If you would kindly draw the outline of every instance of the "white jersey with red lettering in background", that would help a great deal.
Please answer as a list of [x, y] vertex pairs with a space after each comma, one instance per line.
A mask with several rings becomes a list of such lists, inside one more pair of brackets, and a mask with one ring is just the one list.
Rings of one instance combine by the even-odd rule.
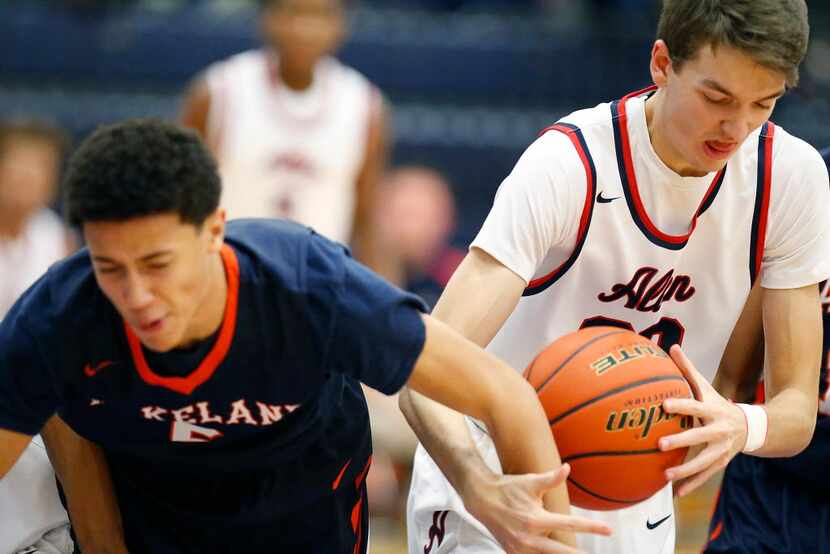
[[313, 81], [309, 89], [297, 93], [282, 83], [277, 74], [278, 56], [266, 50], [254, 50], [241, 53], [209, 67], [205, 75], [212, 98], [207, 130], [208, 141], [215, 147], [223, 180], [222, 204], [231, 218], [256, 217], [284, 217], [307, 225], [331, 239], [346, 243], [350, 241], [357, 197], [356, 184], [365, 156], [368, 126], [373, 102], [380, 101], [377, 91], [362, 74], [331, 57], [324, 57], [315, 67]]

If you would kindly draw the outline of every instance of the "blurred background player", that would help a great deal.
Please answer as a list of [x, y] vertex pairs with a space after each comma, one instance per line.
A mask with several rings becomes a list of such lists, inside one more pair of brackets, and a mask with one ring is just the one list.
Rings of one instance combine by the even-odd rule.
[[185, 103], [182, 121], [201, 133], [217, 157], [225, 186], [222, 203], [231, 219], [241, 217], [284, 217], [306, 224], [327, 237], [353, 246], [358, 259], [377, 270], [380, 259], [369, 224], [374, 189], [384, 165], [387, 149], [387, 118], [380, 92], [362, 75], [329, 55], [340, 46], [347, 30], [342, 0], [263, 0], [259, 20], [259, 29], [265, 44], [262, 48], [238, 54], [208, 67], [192, 86]]
[[[373, 203], [372, 226], [377, 236], [377, 241], [385, 255], [383, 277], [407, 291], [417, 294], [431, 307], [435, 304], [449, 278], [463, 257], [463, 252], [453, 247], [450, 240], [455, 229], [456, 219], [455, 201], [448, 182], [440, 172], [427, 166], [407, 165], [393, 168], [384, 175], [377, 189], [377, 200]], [[393, 523], [402, 524], [402, 515], [413, 455], [417, 444], [417, 439], [398, 408], [397, 395], [389, 396], [382, 395], [371, 389], [364, 389], [371, 408], [373, 439], [376, 449], [373, 460], [373, 467], [368, 477], [368, 486], [370, 493], [370, 506], [373, 516], [391, 519]]]
[[[828, 552], [830, 546], [830, 487], [824, 474], [830, 457], [830, 402], [828, 398], [830, 377], [830, 280], [820, 284], [823, 321], [823, 349], [819, 387], [819, 401], [815, 432], [809, 445], [803, 452], [791, 458], [762, 458], [740, 454], [727, 465], [710, 524], [709, 541], [704, 549], [705, 553], [752, 554], [762, 552]], [[721, 393], [737, 402], [764, 403], [765, 385], [760, 379], [764, 367], [764, 338], [758, 290], [754, 290], [737, 326], [715, 382]], [[830, 170], [830, 148], [821, 153]]]
[[453, 247], [450, 241], [456, 226], [456, 210], [454, 197], [449, 184], [443, 175], [430, 167], [410, 165], [397, 167], [385, 175], [378, 190], [378, 199], [375, 203], [373, 222], [375, 230], [389, 260], [385, 263], [383, 276], [408, 291], [418, 294], [428, 305], [433, 306], [464, 255], [463, 251]]
[[[59, 218], [49, 207], [55, 196], [62, 160], [67, 145], [65, 136], [58, 129], [33, 121], [1, 121], [0, 126], [0, 321], [20, 295], [46, 271], [50, 265], [67, 255], [74, 247], [74, 240]], [[68, 528], [68, 517], [59, 500], [54, 475], [41, 438], [37, 435], [26, 449], [6, 478], [0, 481], [0, 553], [35, 552], [46, 554], [65, 554], [71, 552], [73, 547]]]

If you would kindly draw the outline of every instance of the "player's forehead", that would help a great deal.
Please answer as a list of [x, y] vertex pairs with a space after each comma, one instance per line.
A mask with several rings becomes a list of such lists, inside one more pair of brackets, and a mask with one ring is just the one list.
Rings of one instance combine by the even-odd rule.
[[83, 222], [83, 232], [93, 260], [102, 260], [118, 262], [128, 262], [146, 258], [158, 252], [176, 253], [191, 248], [196, 248], [195, 241], [200, 231], [194, 224], [182, 221], [177, 213], [162, 213], [149, 215], [122, 220]]
[[786, 76], [782, 72], [766, 67], [758, 62], [748, 53], [727, 45], [715, 45], [707, 44], [698, 49], [694, 57], [684, 63], [680, 71], [686, 73], [687, 81], [693, 85], [707, 88], [735, 96], [764, 99], [782, 94], [786, 89]]

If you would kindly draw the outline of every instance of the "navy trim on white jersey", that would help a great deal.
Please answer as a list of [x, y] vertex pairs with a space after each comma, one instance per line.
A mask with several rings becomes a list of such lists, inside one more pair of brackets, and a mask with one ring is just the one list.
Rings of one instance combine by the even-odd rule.
[[712, 203], [719, 192], [727, 167], [720, 170], [715, 176], [692, 219], [689, 231], [682, 235], [670, 235], [662, 232], [651, 222], [639, 196], [630, 148], [630, 142], [627, 126], [628, 120], [625, 107], [626, 100], [632, 97], [653, 92], [656, 88], [652, 87], [630, 94], [610, 104], [613, 126], [615, 148], [618, 170], [627, 205], [632, 218], [645, 237], [655, 245], [672, 250], [679, 250], [685, 247], [695, 228], [697, 217], [703, 213]]
[[552, 130], [565, 134], [572, 142], [583, 164], [586, 174], [586, 196], [579, 227], [576, 244], [572, 253], [561, 265], [545, 276], [531, 280], [522, 295], [527, 296], [538, 294], [554, 284], [574, 264], [580, 253], [584, 244], [591, 221], [595, 201], [596, 187], [596, 168], [588, 147], [581, 130], [576, 126], [566, 123], [560, 122], [544, 130], [542, 134]]
[[757, 191], [755, 197], [755, 205], [752, 224], [749, 261], [750, 282], [753, 284], [760, 273], [766, 236], [766, 231], [770, 196], [771, 180], [772, 150], [774, 131], [775, 126], [770, 122], [766, 122], [762, 127], [759, 137], [758, 148]]

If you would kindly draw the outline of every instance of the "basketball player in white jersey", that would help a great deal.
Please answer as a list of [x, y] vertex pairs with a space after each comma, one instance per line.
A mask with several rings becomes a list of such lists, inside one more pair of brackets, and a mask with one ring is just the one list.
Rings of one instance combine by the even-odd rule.
[[[46, 208], [54, 195], [64, 146], [61, 133], [35, 122], [0, 123], [0, 321], [20, 295], [46, 271], [51, 264], [64, 257], [74, 245], [59, 217]], [[53, 471], [41, 439], [38, 435], [27, 448], [5, 479], [0, 482], [0, 554], [16, 553], [69, 554], [73, 547], [68, 528], [68, 517], [59, 500]]]
[[217, 157], [225, 186], [222, 201], [230, 218], [249, 217], [282, 217], [299, 221], [331, 239], [353, 245], [360, 260], [377, 270], [381, 261], [369, 225], [372, 197], [386, 159], [386, 113], [380, 93], [364, 76], [329, 55], [341, 44], [345, 33], [345, 16], [341, 0], [263, 0], [259, 26], [266, 43], [261, 49], [244, 52], [209, 66], [192, 87], [185, 102], [183, 122], [201, 133]]
[[[699, 486], [740, 451], [763, 457], [792, 456], [807, 446], [814, 429], [821, 340], [820, 302], [816, 284], [830, 275], [830, 192], [821, 157], [812, 147], [768, 121], [777, 99], [795, 84], [808, 39], [807, 9], [803, 0], [665, 0], [649, 65], [655, 87], [614, 102], [570, 114], [545, 132], [526, 151], [498, 191], [492, 211], [434, 311], [436, 316], [520, 369], [553, 340], [582, 326], [611, 325], [632, 329], [657, 341], [672, 355], [698, 393], [697, 400], [673, 399], [662, 402], [666, 412], [695, 416], [703, 425], [660, 440], [663, 451], [692, 445], [692, 457], [666, 472], [680, 496]], [[408, 509], [409, 552], [426, 554], [503, 552], [511, 537], [534, 528], [533, 518], [515, 518], [529, 500], [521, 478], [504, 481], [484, 427], [409, 392], [401, 395], [401, 406], [424, 445], [417, 451]], [[763, 407], [728, 403], [709, 384], [750, 290], [755, 281], [760, 281], [767, 354], [767, 401]], [[673, 487], [669, 486], [631, 508], [587, 514], [613, 526], [612, 538], [578, 536], [577, 545], [590, 552], [635, 554], [674, 553]]]

